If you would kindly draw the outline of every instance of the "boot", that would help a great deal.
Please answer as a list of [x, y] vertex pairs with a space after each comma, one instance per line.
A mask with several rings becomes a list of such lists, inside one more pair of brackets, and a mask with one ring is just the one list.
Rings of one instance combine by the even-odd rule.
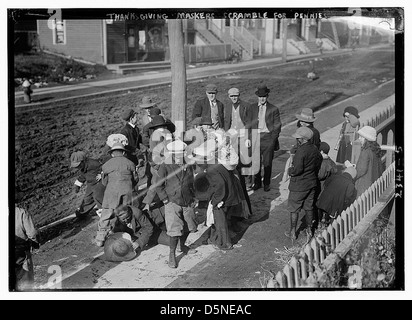
[[292, 246], [294, 242], [296, 239], [297, 241], [297, 229], [296, 231], [298, 216], [296, 213], [291, 213], [290, 216], [290, 228], [289, 232], [285, 232], [285, 236], [289, 238], [292, 242]]
[[177, 268], [177, 262], [175, 252], [176, 252], [176, 248], [178, 243], [179, 237], [170, 237], [170, 248], [169, 259], [168, 264], [170, 268]]
[[197, 252], [197, 250], [193, 249], [188, 246], [185, 245], [186, 239], [188, 238], [189, 234], [190, 233], [184, 233], [183, 235], [179, 237], [179, 244], [176, 251], [179, 253], [184, 252], [182, 253], [189, 254], [193, 254]]
[[309, 243], [313, 236], [312, 227], [313, 226], [308, 226], [305, 231], [306, 231], [306, 243]]
[[109, 232], [106, 230], [98, 230], [95, 238], [95, 242], [98, 247], [103, 247], [106, 239], [108, 235]]

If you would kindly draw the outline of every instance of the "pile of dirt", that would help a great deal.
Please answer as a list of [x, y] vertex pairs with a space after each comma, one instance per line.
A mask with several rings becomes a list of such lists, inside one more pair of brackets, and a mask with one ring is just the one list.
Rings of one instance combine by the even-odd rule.
[[[33, 109], [15, 109], [15, 185], [28, 193], [25, 205], [33, 215], [36, 225], [40, 227], [74, 213], [75, 208], [80, 204], [82, 193], [76, 194], [71, 190], [76, 176], [69, 169], [70, 153], [77, 150], [84, 150], [93, 158], [102, 158], [106, 156], [105, 143], [108, 135], [119, 132], [125, 123], [121, 120], [121, 113], [128, 108], [137, 108], [144, 95], [151, 95], [165, 114], [170, 117], [171, 89], [158, 88], [125, 94], [66, 103], [62, 102], [46, 107]], [[241, 99], [251, 103], [256, 103], [255, 89], [260, 84], [266, 84], [270, 90], [269, 101], [279, 107], [281, 114], [281, 119], [284, 124], [296, 119], [295, 115], [301, 108], [308, 107], [315, 111], [354, 95], [369, 91], [378, 85], [371, 79], [385, 79], [389, 80], [394, 78], [394, 53], [381, 51], [372, 52], [361, 51], [348, 55], [314, 59], [314, 64], [318, 79], [312, 82], [306, 78], [311, 67], [308, 62], [300, 62], [279, 67], [270, 66], [253, 71], [237, 73], [209, 79], [219, 87], [217, 98], [226, 104], [229, 102], [226, 92], [230, 87], [238, 87], [241, 93]], [[188, 104], [187, 117], [191, 120], [191, 112], [196, 100], [205, 96], [204, 89], [205, 83], [188, 83]]]

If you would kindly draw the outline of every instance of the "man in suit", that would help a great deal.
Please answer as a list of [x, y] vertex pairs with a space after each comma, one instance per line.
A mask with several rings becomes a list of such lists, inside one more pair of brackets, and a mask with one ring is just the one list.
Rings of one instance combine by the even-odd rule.
[[122, 134], [128, 139], [128, 143], [126, 149], [127, 158], [133, 162], [137, 167], [139, 160], [138, 162], [138, 157], [140, 154], [140, 150], [142, 142], [142, 137], [139, 128], [137, 127], [138, 115], [133, 109], [130, 109], [125, 111], [122, 115], [122, 119], [127, 122], [120, 132]]
[[[254, 111], [252, 122], [256, 122], [260, 141], [260, 155], [261, 163], [264, 167], [263, 183], [264, 187], [264, 191], [269, 191], [270, 189], [273, 156], [275, 151], [279, 150], [279, 143], [278, 139], [281, 131], [281, 122], [279, 109], [274, 105], [268, 102], [269, 90], [266, 85], [260, 85], [255, 93], [258, 97], [258, 103], [251, 106]], [[253, 190], [257, 190], [262, 187], [262, 181], [261, 170], [259, 170], [257, 174], [255, 174], [254, 184], [252, 188]]]
[[222, 102], [216, 99], [217, 89], [216, 85], [212, 84], [208, 84], [206, 87], [206, 93], [207, 97], [199, 100], [195, 104], [192, 115], [192, 120], [198, 117], [207, 118], [211, 118], [213, 123], [213, 129], [224, 128], [224, 106]]

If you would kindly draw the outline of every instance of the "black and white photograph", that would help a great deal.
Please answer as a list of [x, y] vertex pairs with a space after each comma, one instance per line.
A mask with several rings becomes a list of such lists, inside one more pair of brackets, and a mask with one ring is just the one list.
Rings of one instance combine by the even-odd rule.
[[[363, 7], [297, 6], [273, 3], [265, 6], [229, 6], [198, 8], [141, 6], [128, 4], [123, 7], [71, 7], [67, 1], [64, 7], [23, 7], [9, 3], [7, 8], [8, 120], [8, 222], [8, 246], [7, 291], [16, 293], [56, 294], [105, 291], [110, 292], [129, 291], [153, 297], [174, 292], [190, 298], [197, 294], [225, 294], [234, 290], [244, 298], [262, 292], [265, 298], [283, 293], [325, 293], [327, 298], [372, 290], [376, 293], [405, 292], [405, 209], [404, 145], [405, 7]], [[227, 309], [210, 306], [203, 314], [228, 313]], [[173, 307], [166, 305], [158, 314], [177, 314]], [[237, 306], [237, 313], [248, 314], [247, 306]]]

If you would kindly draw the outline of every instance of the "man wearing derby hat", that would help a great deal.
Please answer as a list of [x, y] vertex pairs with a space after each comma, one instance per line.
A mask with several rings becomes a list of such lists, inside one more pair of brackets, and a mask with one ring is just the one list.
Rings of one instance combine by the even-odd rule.
[[296, 114], [296, 118], [298, 119], [297, 126], [298, 127], [305, 126], [311, 129], [313, 133], [313, 138], [309, 141], [313, 144], [319, 149], [320, 143], [321, 142], [320, 135], [319, 131], [314, 127], [314, 122], [317, 118], [315, 117], [312, 109], [310, 108], [303, 108], [300, 113], [301, 114]]
[[[278, 139], [281, 131], [281, 123], [279, 109], [274, 105], [268, 102], [269, 90], [266, 85], [259, 85], [255, 93], [258, 98], [258, 103], [252, 105], [253, 114], [252, 117], [252, 122], [257, 124], [260, 143], [260, 156], [261, 164], [263, 164], [264, 170], [263, 180], [264, 190], [269, 192], [270, 188], [272, 169], [272, 164], [274, 155], [274, 151], [279, 150], [279, 143]], [[254, 190], [258, 190], [262, 185], [262, 179], [260, 165], [258, 171], [255, 175], [253, 189]]]
[[292, 166], [287, 170], [290, 177], [289, 189], [288, 208], [290, 215], [290, 231], [284, 234], [293, 241], [297, 238], [297, 223], [300, 211], [305, 213], [307, 241], [310, 240], [313, 234], [312, 226], [315, 195], [316, 187], [318, 183], [318, 174], [322, 161], [322, 157], [318, 149], [308, 141], [313, 137], [313, 133], [308, 127], [299, 127], [292, 136], [297, 139], [297, 149], [292, 161]]
[[87, 157], [85, 151], [76, 151], [71, 154], [71, 168], [79, 172], [79, 174], [74, 184], [74, 192], [78, 193], [81, 187], [86, 183], [86, 191], [79, 208], [75, 212], [77, 218], [80, 219], [87, 216], [87, 215], [93, 208], [97, 208], [98, 212], [101, 212], [103, 199], [105, 188], [101, 181], [102, 163], [98, 160]]
[[192, 119], [199, 117], [210, 117], [212, 120], [214, 130], [215, 129], [220, 128], [224, 128], [224, 106], [222, 102], [216, 99], [216, 95], [218, 91], [216, 85], [212, 84], [208, 84], [206, 87], [206, 93], [207, 97], [196, 101], [192, 114]]
[[122, 143], [114, 143], [109, 152], [112, 158], [107, 161], [102, 167], [102, 180], [106, 187], [103, 200], [102, 211], [98, 224], [98, 229], [96, 237], [96, 244], [99, 246], [103, 246], [106, 237], [110, 230], [110, 219], [113, 218], [113, 212], [120, 204], [130, 204], [132, 201], [132, 194], [133, 188], [136, 183], [137, 179], [136, 171], [134, 163], [124, 156], [126, 150]]
[[141, 149], [142, 139], [139, 128], [137, 126], [138, 119], [138, 115], [133, 109], [129, 109], [124, 111], [121, 118], [127, 122], [120, 132], [122, 134], [127, 137], [128, 143], [126, 149], [127, 153], [127, 157], [137, 166], [139, 162], [138, 158], [141, 154], [140, 149]]
[[150, 112], [153, 108], [157, 108], [157, 105], [150, 96], [144, 96], [142, 99], [142, 103], [138, 106], [142, 109], [145, 110], [145, 113], [142, 118], [142, 125], [143, 127], [149, 123], [150, 121]]
[[184, 155], [186, 144], [180, 140], [174, 140], [166, 145], [168, 155], [163, 163], [160, 164], [158, 171], [159, 180], [156, 184], [156, 191], [159, 198], [165, 205], [165, 219], [167, 234], [170, 238], [169, 267], [173, 268], [177, 268], [177, 263], [175, 254], [177, 245], [180, 239], [181, 245], [184, 245], [189, 233], [197, 231], [197, 225], [193, 208], [195, 201], [194, 197], [193, 184], [194, 175], [193, 172], [193, 167], [184, 163]]

